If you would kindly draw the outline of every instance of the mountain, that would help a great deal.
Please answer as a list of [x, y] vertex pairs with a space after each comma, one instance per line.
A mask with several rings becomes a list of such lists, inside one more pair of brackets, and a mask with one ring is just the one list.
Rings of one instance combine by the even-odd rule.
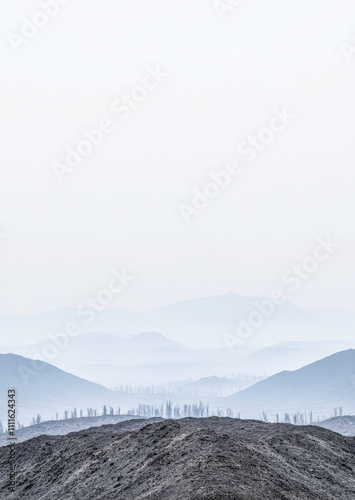
[[[188, 396], [178, 394], [171, 396], [165, 392], [157, 392], [153, 394], [148, 391], [143, 392], [123, 392], [113, 391], [67, 372], [43, 361], [29, 359], [22, 356], [11, 354], [1, 354], [0, 359], [0, 420], [7, 428], [7, 390], [16, 388], [16, 421], [25, 426], [32, 424], [32, 419], [39, 414], [43, 420], [50, 420], [56, 418], [63, 418], [64, 412], [68, 411], [68, 416], [71, 417], [71, 412], [75, 407], [79, 417], [81, 409], [86, 417], [88, 407], [97, 410], [98, 417], [102, 414], [103, 406], [107, 406], [107, 412], [111, 406], [116, 414], [119, 408], [121, 413], [136, 411], [138, 405], [148, 405], [158, 410], [169, 399], [175, 404], [193, 403], [194, 399], [192, 395]], [[165, 372], [169, 372], [169, 365], [165, 365]], [[155, 415], [153, 411], [145, 415]], [[118, 380], [118, 385], [122, 381]]]
[[140, 334], [128, 337], [121, 337], [109, 334], [100, 334], [96, 333], [66, 337], [56, 337], [31, 346], [1, 347], [0, 352], [11, 352], [25, 357], [47, 361], [56, 366], [91, 381], [105, 385], [110, 388], [124, 384], [135, 385], [165, 384], [175, 380], [198, 378], [215, 374], [223, 376], [227, 373], [238, 372], [238, 360], [241, 356], [251, 354], [255, 349], [244, 347], [240, 348], [238, 354], [231, 352], [227, 349], [192, 349], [174, 341], [157, 332], [145, 332]]
[[328, 416], [333, 413], [334, 407], [342, 406], [345, 413], [355, 413], [355, 350], [350, 349], [332, 355], [294, 371], [283, 371], [240, 392], [223, 399], [225, 405], [237, 410], [243, 415], [259, 418], [263, 411], [271, 415], [284, 412], [291, 413], [299, 411], [313, 411], [315, 415], [324, 415]]
[[110, 334], [94, 333], [63, 338], [55, 337], [43, 342], [29, 346], [16, 347], [6, 346], [0, 347], [2, 353], [14, 353], [25, 357], [47, 361], [61, 369], [110, 388], [122, 385], [165, 385], [173, 381], [202, 378], [215, 376], [232, 378], [239, 374], [251, 374], [259, 376], [272, 375], [286, 369], [294, 370], [338, 351], [355, 345], [355, 342], [330, 340], [311, 342], [285, 342], [259, 349], [239, 345], [235, 350], [226, 349], [193, 349], [172, 340], [157, 332], [144, 332], [138, 335], [122, 337]]
[[[249, 297], [233, 293], [229, 293], [224, 295], [183, 301], [164, 307], [143, 311], [134, 311], [112, 308], [93, 313], [93, 309], [82, 307], [77, 309], [63, 308], [30, 316], [21, 316], [0, 314], [0, 331], [15, 344], [36, 343], [48, 339], [49, 334], [58, 334], [64, 330], [68, 324], [75, 323], [77, 329], [82, 335], [93, 332], [111, 334], [120, 336], [135, 335], [147, 331], [157, 331], [174, 341], [198, 348], [227, 348], [225, 333], [235, 335], [241, 321], [247, 321], [250, 314], [265, 306], [265, 300], [270, 304], [270, 299], [255, 297]], [[249, 328], [248, 338], [244, 339], [244, 345], [271, 345], [279, 342], [296, 339], [305, 341], [337, 338], [352, 339], [355, 323], [355, 314], [351, 312], [320, 310], [311, 311], [287, 301], [273, 308], [272, 314], [263, 314], [260, 326]]]
[[355, 416], [346, 415], [344, 416], [333, 417], [322, 422], [317, 422], [317, 426], [325, 428], [346, 436], [355, 436]]
[[[46, 360], [47, 353], [51, 345], [56, 351], [56, 355], [52, 357], [51, 362], [61, 368], [73, 371], [74, 367], [90, 364], [101, 364], [121, 366], [133, 366], [145, 363], [150, 363], [154, 364], [162, 361], [171, 362], [182, 359], [188, 359], [190, 353], [188, 348], [171, 340], [156, 332], [146, 332], [130, 337], [121, 337], [110, 334], [91, 333], [91, 334], [66, 337], [62, 347], [55, 348], [55, 340], [51, 339], [31, 346], [17, 347], [15, 351], [28, 357]], [[56, 337], [57, 343], [60, 347], [60, 337]]]
[[0, 419], [6, 426], [7, 418], [7, 391], [11, 388], [16, 388], [17, 412], [16, 420], [27, 426], [32, 418], [40, 414], [42, 418], [47, 419], [54, 418], [57, 411], [61, 416], [65, 410], [71, 411], [74, 407], [85, 410], [89, 407], [97, 408], [101, 412], [103, 405], [112, 405], [114, 408], [127, 401], [127, 396], [110, 391], [106, 388], [63, 371], [47, 363], [32, 360], [13, 354], [0, 355], [0, 375], [1, 385], [0, 408]]
[[286, 369], [290, 371], [298, 369], [306, 365], [319, 360], [331, 354], [344, 350], [355, 347], [355, 341], [331, 340], [322, 340], [324, 341], [304, 342], [284, 342], [260, 349], [238, 361], [240, 371], [245, 373], [247, 369], [253, 374], [262, 367], [264, 372], [270, 375], [275, 374]]
[[[315, 426], [306, 427], [211, 417], [213, 418], [170, 420], [161, 422], [132, 420], [118, 424], [89, 429], [65, 436], [41, 436], [16, 445], [16, 498], [43, 500], [54, 498], [68, 500], [73, 498], [139, 500], [230, 500], [234, 499], [273, 500], [287, 499], [348, 500], [355, 497], [354, 469], [355, 459], [355, 440]], [[0, 467], [4, 470], [8, 469], [9, 451], [3, 446], [0, 450]], [[8, 498], [8, 475], [2, 474], [0, 478], [0, 496]]]
[[124, 366], [104, 365], [94, 364], [77, 367], [74, 371], [77, 375], [89, 380], [91, 380], [111, 388], [115, 388], [121, 385], [129, 385], [147, 387], [151, 385], [160, 386], [167, 386], [173, 382], [185, 381], [188, 379], [196, 379], [216, 373], [222, 377], [227, 373], [234, 373], [230, 370], [236, 368], [235, 364], [229, 366], [225, 363], [221, 361], [209, 360], [204, 361], [176, 362], [167, 362], [144, 364], [133, 366]]

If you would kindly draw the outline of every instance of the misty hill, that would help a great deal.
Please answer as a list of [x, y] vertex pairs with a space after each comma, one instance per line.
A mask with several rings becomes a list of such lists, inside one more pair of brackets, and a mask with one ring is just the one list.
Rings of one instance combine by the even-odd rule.
[[[55, 352], [55, 356], [50, 357], [51, 364], [85, 379], [105, 385], [110, 388], [123, 384], [144, 384], [168, 382], [175, 380], [191, 378], [199, 378], [210, 374], [224, 375], [228, 372], [235, 372], [238, 368], [236, 362], [241, 356], [250, 354], [255, 350], [248, 348], [241, 348], [238, 353], [232, 353], [227, 349], [192, 349], [174, 341], [157, 332], [144, 332], [140, 334], [128, 337], [121, 337], [109, 334], [100, 334], [96, 333], [74, 336], [64, 339], [60, 337], [29, 346], [19, 347], [1, 347], [0, 352], [10, 352], [12, 348], [15, 353], [27, 357], [46, 361], [49, 353]], [[56, 346], [56, 340], [61, 348]]]
[[63, 371], [47, 363], [32, 360], [13, 354], [0, 355], [0, 377], [1, 383], [0, 412], [0, 420], [7, 421], [7, 389], [16, 387], [17, 393], [17, 419], [24, 425], [28, 425], [31, 418], [39, 414], [44, 418], [50, 419], [55, 416], [55, 412], [62, 412], [66, 410], [71, 410], [75, 407], [80, 408], [95, 407], [101, 411], [103, 404], [115, 406], [126, 400], [126, 396], [115, 393], [97, 384], [85, 380]]
[[[126, 337], [96, 333], [75, 336], [65, 339], [58, 337], [34, 345], [14, 348], [8, 347], [0, 347], [0, 352], [12, 352], [29, 358], [47, 360], [50, 353], [50, 363], [61, 369], [110, 388], [126, 384], [135, 385], [166, 384], [174, 380], [198, 379], [215, 376], [232, 378], [238, 374], [253, 374], [259, 376], [272, 375], [284, 370], [294, 370], [320, 359], [341, 349], [347, 349], [355, 344], [348, 341], [340, 341], [329, 340], [313, 342], [285, 342], [261, 349], [239, 346], [234, 349], [191, 349], [156, 332], [144, 332], [137, 335]], [[245, 385], [234, 389], [239, 390], [249, 386]], [[60, 348], [56, 347], [55, 341], [59, 344]]]
[[[157, 363], [162, 361], [171, 362], [189, 357], [189, 349], [181, 344], [175, 342], [156, 332], [146, 332], [130, 337], [121, 337], [109, 334], [90, 333], [92, 334], [67, 337], [66, 342], [62, 349], [57, 349], [57, 353], [53, 360], [53, 364], [57, 365], [61, 368], [71, 370], [78, 366], [90, 364], [101, 364], [123, 366], [138, 365], [144, 363]], [[49, 340], [31, 346], [25, 347], [16, 350], [27, 356], [32, 357], [36, 355], [38, 359], [42, 359], [46, 354], [46, 347], [53, 342]]]
[[284, 371], [268, 378], [232, 396], [224, 398], [224, 403], [244, 415], [260, 418], [262, 411], [272, 414], [285, 412], [312, 411], [320, 415], [332, 415], [334, 407], [342, 406], [345, 413], [355, 413], [355, 350], [350, 349], [329, 356], [295, 371]]
[[[167, 306], [146, 311], [133, 311], [111, 308], [98, 313], [92, 322], [88, 322], [90, 311], [64, 308], [30, 316], [21, 316], [0, 314], [0, 331], [6, 332], [9, 338], [12, 338], [14, 343], [35, 343], [46, 339], [49, 332], [61, 332], [68, 322], [76, 322], [82, 333], [98, 332], [119, 335], [135, 335], [145, 331], [157, 331], [176, 341], [192, 347], [205, 347], [225, 348], [223, 333], [227, 332], [232, 334], [236, 332], [239, 317], [245, 318], [256, 309], [256, 304], [266, 299], [254, 297], [248, 297], [232, 293], [224, 295], [184, 301]], [[262, 326], [253, 330], [246, 343], [263, 344], [266, 338], [269, 345], [279, 342], [296, 338], [299, 340], [339, 338], [352, 339], [355, 323], [355, 314], [327, 310], [309, 311], [286, 301], [282, 305], [278, 305], [271, 317], [266, 319]]]
[[314, 362], [337, 352], [355, 347], [355, 342], [339, 340], [322, 340], [324, 341], [304, 342], [300, 342], [296, 341], [279, 343], [265, 348], [260, 349], [238, 361], [240, 371], [244, 372], [248, 371], [254, 374], [261, 366], [264, 372], [272, 375], [285, 370], [292, 371]]
[[[267, 424], [260, 422], [215, 417], [204, 419], [186, 419], [153, 423], [141, 421], [130, 421], [112, 426], [103, 426], [60, 437], [41, 436], [17, 445], [17, 489], [16, 498], [41, 500], [83, 498], [87, 499], [158, 500], [234, 500], [238, 499], [269, 500], [328, 500], [339, 499], [348, 500], [355, 497], [355, 440], [315, 426], [300, 427], [282, 424]], [[9, 499], [7, 474], [2, 474], [0, 480], [0, 495]], [[0, 465], [5, 471], [8, 461], [8, 449], [0, 448]]]
[[333, 431], [341, 434], [345, 436], [355, 436], [355, 416], [345, 415], [346, 416], [333, 417], [317, 424], [317, 425]]
[[266, 378], [265, 376], [261, 376], [255, 377], [251, 375], [240, 375], [239, 378], [218, 377], [214, 376], [207, 377], [188, 383], [183, 384], [181, 387], [181, 391], [185, 394], [191, 394], [203, 396], [225, 396], [233, 394], [234, 392], [242, 390]]
[[[64, 412], [68, 411], [69, 418], [74, 408], [77, 408], [77, 417], [83, 410], [83, 416], [87, 416], [87, 408], [97, 410], [97, 416], [102, 415], [104, 405], [109, 413], [110, 407], [112, 407], [114, 414], [128, 412], [132, 413], [142, 404], [147, 411], [146, 415], [155, 415], [155, 409], [161, 409], [168, 399], [174, 404], [192, 403], [195, 398], [177, 394], [172, 397], [165, 392], [156, 391], [152, 394], [148, 392], [144, 393], [138, 393], [113, 391], [64, 371], [50, 364], [41, 361], [35, 360], [12, 354], [0, 355], [0, 385], [2, 389], [0, 395], [0, 420], [6, 428], [7, 422], [7, 389], [16, 387], [17, 393], [17, 415], [16, 420], [25, 426], [31, 425], [33, 418], [40, 414], [42, 421], [56, 419], [58, 414], [59, 419], [64, 418]], [[168, 363], [165, 370], [169, 370]]]

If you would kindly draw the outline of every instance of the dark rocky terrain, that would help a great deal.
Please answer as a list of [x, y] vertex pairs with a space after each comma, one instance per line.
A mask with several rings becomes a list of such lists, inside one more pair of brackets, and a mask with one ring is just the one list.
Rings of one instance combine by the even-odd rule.
[[[41, 436], [17, 445], [17, 493], [9, 494], [7, 474], [0, 475], [0, 497], [43, 500], [58, 498], [64, 499], [175, 500], [306, 500], [355, 499], [355, 438], [345, 437], [322, 428], [313, 426], [295, 426], [284, 424], [269, 424], [256, 421], [212, 417], [203, 419], [161, 420], [131, 420], [118, 424], [93, 428], [64, 436]], [[8, 450], [3, 447], [0, 451], [0, 465], [3, 472], [8, 468]]]

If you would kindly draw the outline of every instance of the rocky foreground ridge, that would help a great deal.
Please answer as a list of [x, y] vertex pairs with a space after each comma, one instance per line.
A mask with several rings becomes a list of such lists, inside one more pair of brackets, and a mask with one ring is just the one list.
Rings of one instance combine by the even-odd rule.
[[17, 473], [17, 490], [15, 494], [8, 493], [8, 448], [0, 448], [0, 467], [3, 472], [0, 481], [0, 497], [43, 500], [58, 498], [64, 499], [177, 500], [272, 500], [355, 499], [355, 438], [342, 436], [326, 429], [313, 426], [294, 426], [286, 424], [270, 424], [257, 421], [210, 417], [212, 418], [157, 421], [151, 420], [131, 420], [118, 424], [92, 428], [62, 436], [41, 436], [16, 445]]

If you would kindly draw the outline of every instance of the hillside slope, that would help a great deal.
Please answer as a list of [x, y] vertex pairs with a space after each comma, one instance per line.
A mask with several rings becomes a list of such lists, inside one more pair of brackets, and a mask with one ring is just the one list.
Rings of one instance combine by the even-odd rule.
[[317, 424], [319, 426], [333, 431], [346, 436], [355, 436], [355, 416], [346, 415], [339, 417], [333, 417]]
[[75, 407], [86, 411], [86, 407], [94, 407], [100, 411], [105, 404], [115, 406], [126, 399], [126, 395], [115, 393], [97, 384], [85, 380], [63, 371], [47, 363], [35, 361], [14, 354], [1, 354], [0, 359], [0, 378], [1, 382], [0, 409], [0, 420], [7, 421], [6, 411], [7, 405], [7, 389], [16, 388], [17, 394], [17, 419], [24, 425], [28, 425], [31, 418], [39, 414], [44, 418], [49, 419], [55, 417], [56, 412], [70, 411]]
[[259, 418], [263, 411], [272, 413], [281, 412], [313, 411], [313, 413], [331, 415], [335, 407], [342, 406], [345, 413], [355, 413], [355, 349], [350, 349], [332, 355], [292, 372], [284, 371], [268, 378], [234, 395], [224, 398], [224, 405], [230, 406], [244, 415]]
[[[17, 445], [17, 498], [42, 500], [84, 498], [88, 500], [243, 500], [333, 500], [334, 498], [348, 500], [355, 497], [355, 438], [347, 438], [318, 427], [300, 427], [282, 424], [266, 424], [261, 422], [212, 417], [207, 419], [185, 419], [177, 421], [167, 421], [146, 425], [141, 421], [130, 421], [115, 425], [91, 429], [59, 437], [42, 436]], [[0, 479], [0, 497], [15, 498], [7, 493], [7, 477], [3, 474]], [[0, 448], [0, 467], [7, 467], [8, 449]]]

